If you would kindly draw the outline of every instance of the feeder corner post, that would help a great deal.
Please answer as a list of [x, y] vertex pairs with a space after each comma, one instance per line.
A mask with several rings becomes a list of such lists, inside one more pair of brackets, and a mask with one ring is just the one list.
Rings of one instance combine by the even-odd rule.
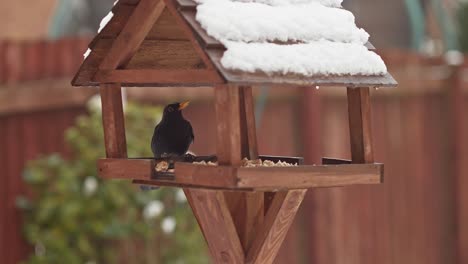
[[372, 163], [374, 162], [373, 140], [372, 136], [371, 117], [370, 87], [348, 87], [347, 92], [348, 110], [349, 126], [352, 162], [357, 164]]
[[111, 84], [101, 84], [99, 89], [101, 98], [102, 110], [102, 120], [103, 124], [106, 154], [107, 158], [127, 158], [127, 149], [125, 131], [125, 125], [123, 109], [121, 85], [116, 83]]
[[[258, 155], [255, 122], [253, 99], [251, 87], [230, 85], [219, 85], [214, 88], [217, 129], [217, 149], [218, 161], [220, 165], [240, 166], [243, 158], [257, 159]], [[223, 192], [236, 227], [236, 229], [244, 250], [247, 252], [255, 236], [255, 232], [259, 226], [263, 223], [264, 217], [264, 192]]]

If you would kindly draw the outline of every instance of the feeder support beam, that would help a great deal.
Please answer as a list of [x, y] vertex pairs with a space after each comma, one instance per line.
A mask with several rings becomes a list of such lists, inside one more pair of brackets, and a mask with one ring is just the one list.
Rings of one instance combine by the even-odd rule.
[[[225, 165], [240, 166], [242, 158], [257, 159], [258, 157], [257, 145], [252, 88], [250, 87], [244, 87], [220, 85], [215, 87], [215, 103], [217, 122], [217, 143], [218, 161], [220, 165]], [[264, 215], [264, 192], [246, 193], [230, 192], [226, 192], [225, 196], [244, 250], [248, 251], [252, 241], [256, 234], [257, 227], [263, 223]]]
[[369, 86], [364, 88], [347, 88], [348, 111], [349, 117], [350, 138], [352, 162], [355, 163], [374, 163], [374, 158], [372, 142], [371, 112], [370, 95], [370, 90]]
[[125, 131], [122, 97], [121, 88], [120, 84], [100, 84], [100, 92], [102, 107], [102, 114], [104, 133], [106, 152], [106, 156], [109, 158], [127, 158], [127, 151]]

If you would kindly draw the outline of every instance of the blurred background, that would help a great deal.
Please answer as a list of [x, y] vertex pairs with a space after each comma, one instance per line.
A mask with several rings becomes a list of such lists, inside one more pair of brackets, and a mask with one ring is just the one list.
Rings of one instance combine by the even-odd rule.
[[[96, 177], [95, 159], [104, 156], [99, 100], [96, 88], [72, 88], [69, 83], [81, 63], [88, 44], [99, 27], [99, 23], [111, 8], [114, 0], [17, 0], [0, 2], [0, 263], [208, 263], [207, 249], [182, 193], [172, 189], [144, 192], [127, 182], [104, 182]], [[457, 0], [344, 0], [344, 7], [354, 12], [358, 24], [371, 34], [371, 40], [399, 83], [399, 88], [372, 90], [374, 144], [377, 161], [385, 163], [385, 183], [379, 186], [363, 186], [310, 190], [280, 252], [277, 263], [397, 264], [468, 264], [468, 118], [468, 70], [464, 54], [468, 49], [468, 1]], [[322, 156], [350, 158], [346, 97], [344, 88], [296, 89], [257, 87], [255, 91], [260, 154], [304, 156], [309, 164], [319, 163]], [[211, 89], [126, 88], [127, 103], [126, 110], [127, 139], [130, 157], [150, 156], [149, 144], [153, 128], [161, 114], [161, 106], [174, 101], [188, 99], [193, 102], [184, 115], [192, 122], [197, 140], [191, 149], [198, 154], [215, 154], [215, 125]]]

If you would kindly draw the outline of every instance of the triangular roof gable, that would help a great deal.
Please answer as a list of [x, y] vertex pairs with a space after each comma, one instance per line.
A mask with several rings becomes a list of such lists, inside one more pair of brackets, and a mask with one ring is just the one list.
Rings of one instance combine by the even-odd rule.
[[[166, 0], [160, 2], [152, 0], [120, 0], [113, 10], [114, 16], [106, 26], [95, 38], [89, 46], [92, 51], [73, 80], [73, 85], [80, 86], [99, 85], [99, 83], [118, 82], [124, 85], [141, 86], [192, 86], [209, 85], [225, 82], [241, 85], [302, 85], [306, 86], [317, 85], [325, 86], [370, 87], [391, 87], [396, 86], [396, 82], [389, 73], [382, 76], [319, 76], [309, 77], [290, 74], [286, 75], [269, 75], [261, 72], [251, 73], [230, 70], [223, 68], [220, 61], [225, 48], [222, 43], [209, 36], [196, 20], [196, 3], [191, 0]], [[143, 22], [151, 26], [144, 35], [144, 40], [137, 46], [138, 50], [128, 49], [128, 37], [137, 34], [142, 34]], [[108, 69], [105, 57], [113, 57], [123, 52], [128, 54], [123, 57], [123, 63], [116, 69]], [[368, 43], [367, 48], [374, 49], [373, 45]]]
[[120, 0], [114, 7], [112, 11], [114, 15], [104, 28], [96, 36], [89, 45], [90, 52], [72, 81], [73, 86], [95, 86], [101, 83], [118, 82], [125, 85], [140, 86], [171, 86], [175, 85], [198, 86], [224, 82], [213, 65], [199, 45], [191, 31], [180, 18], [174, 16], [175, 10], [170, 11], [171, 7], [162, 1], [146, 0]]

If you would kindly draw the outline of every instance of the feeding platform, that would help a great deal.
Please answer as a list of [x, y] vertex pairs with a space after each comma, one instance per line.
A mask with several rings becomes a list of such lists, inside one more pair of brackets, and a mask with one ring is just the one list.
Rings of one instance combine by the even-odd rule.
[[[213, 8], [225, 9], [227, 4], [246, 12], [231, 12], [229, 25], [241, 27], [238, 17], [252, 11], [250, 3], [222, 0], [203, 0], [200, 5], [190, 0], [120, 0], [115, 5], [109, 20], [89, 45], [89, 53], [72, 82], [73, 86], [99, 86], [101, 94], [106, 157], [98, 161], [99, 176], [108, 179], [127, 179], [139, 184], [174, 187], [183, 189], [208, 245], [214, 263], [273, 263], [273, 262], [308, 188], [339, 187], [363, 184], [379, 184], [383, 182], [383, 165], [374, 162], [371, 125], [370, 89], [374, 87], [393, 87], [398, 84], [387, 71], [381, 58], [372, 52], [375, 48], [367, 40], [366, 33], [356, 27], [350, 13], [339, 8], [340, 0], [318, 1], [299, 7], [290, 6], [298, 13], [287, 14], [285, 6], [267, 7], [263, 4], [256, 4], [258, 18], [267, 17], [272, 23], [277, 16], [282, 16], [287, 22], [298, 18], [306, 27], [315, 28], [315, 24], [325, 21], [327, 30], [322, 32], [304, 31], [305, 37], [335, 32], [328, 42], [306, 39], [298, 41], [294, 36], [286, 41], [272, 38], [269, 34], [276, 34], [275, 27], [265, 34], [266, 40], [248, 40], [244, 43], [230, 39], [215, 38], [216, 33], [234, 33], [210, 31], [209, 15], [202, 13]], [[263, 156], [258, 154], [252, 87], [257, 85], [292, 87], [338, 86], [347, 87], [348, 110], [351, 150], [351, 161], [326, 158], [319, 165], [305, 165], [302, 158]], [[128, 158], [121, 90], [123, 86], [176, 87], [205, 87], [213, 89], [216, 114], [217, 152], [215, 156], [172, 159]], [[241, 58], [244, 46], [255, 50], [256, 45], [273, 49], [287, 55], [266, 66], [262, 64], [264, 58], [250, 61], [253, 70], [248, 68], [242, 59], [229, 61], [229, 57]], [[243, 158], [251, 160], [268, 160], [273, 163], [286, 162], [292, 166], [265, 166], [243, 167]], [[343, 34], [333, 26], [335, 19], [342, 19], [351, 33]], [[253, 28], [265, 25], [253, 15], [249, 25]], [[323, 10], [311, 16], [308, 12], [300, 12], [304, 8]], [[278, 24], [286, 34], [296, 34], [286, 25]], [[324, 63], [307, 57], [310, 53], [321, 57]], [[335, 3], [334, 7], [318, 6], [319, 2]], [[215, 166], [198, 163], [202, 161], [217, 161]], [[275, 59], [276, 52], [262, 53]], [[237, 34], [248, 34], [246, 30], [237, 29]], [[168, 168], [158, 169], [163, 160]], [[301, 60], [300, 69], [295, 64], [295, 59]], [[275, 12], [275, 16], [265, 16], [269, 12]], [[297, 52], [305, 47], [309, 52]], [[311, 70], [317, 70], [317, 74], [309, 74]], [[336, 41], [351, 36], [356, 38]], [[246, 60], [256, 56], [244, 56]]]
[[[172, 172], [160, 172], [156, 171], [157, 164], [162, 161], [151, 158], [141, 159], [101, 159], [98, 163], [98, 170], [101, 177], [108, 179], [123, 179], [134, 180], [147, 185], [192, 188], [204, 188], [216, 190], [247, 191], [266, 191], [270, 192], [297, 189], [324, 187], [333, 187], [362, 184], [378, 184], [383, 182], [383, 164], [352, 164], [351, 161], [326, 158], [322, 159], [323, 165], [302, 165], [302, 158], [284, 157], [258, 156], [262, 160], [268, 160], [274, 162], [282, 161], [292, 164], [297, 164], [297, 166], [286, 166], [254, 167], [205, 165], [182, 161], [176, 162]], [[211, 156], [207, 161], [212, 160]]]

